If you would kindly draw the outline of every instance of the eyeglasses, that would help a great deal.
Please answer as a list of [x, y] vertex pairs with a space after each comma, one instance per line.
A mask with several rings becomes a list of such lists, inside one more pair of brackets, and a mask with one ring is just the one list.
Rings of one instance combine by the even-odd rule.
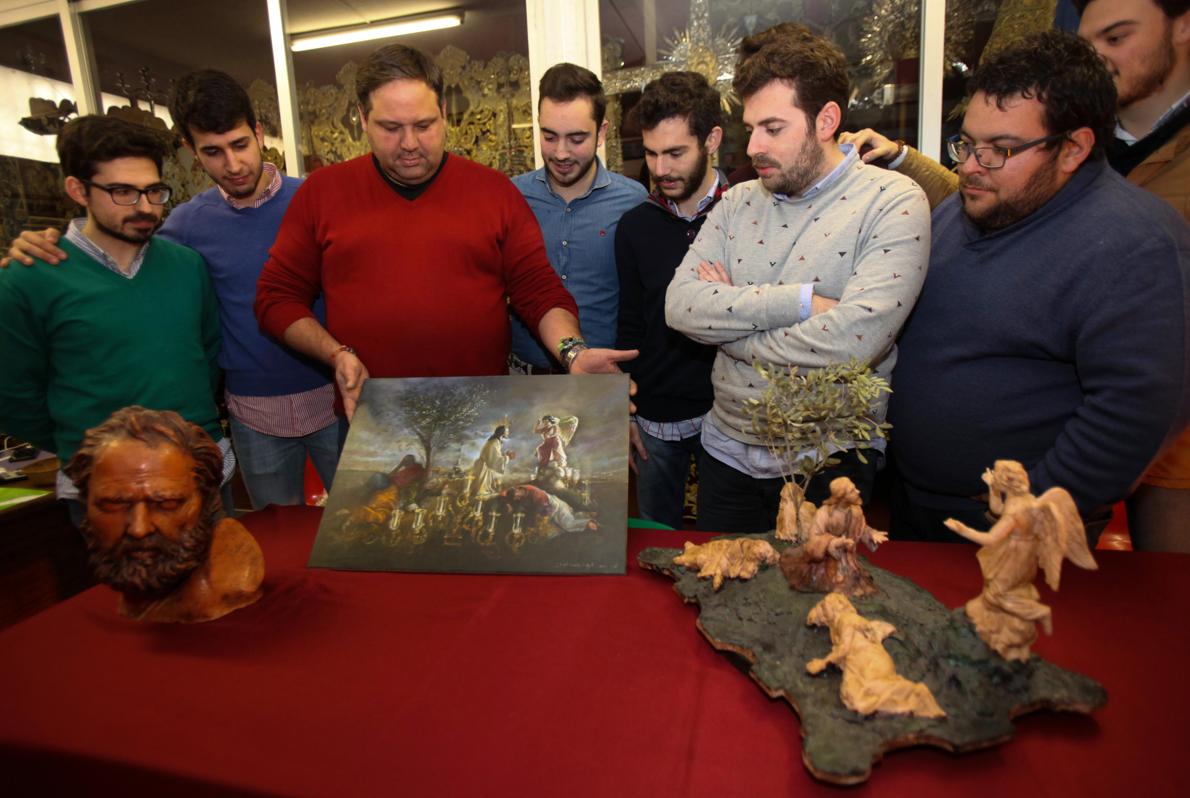
[[1003, 167], [1007, 159], [1026, 150], [1036, 146], [1067, 138], [1068, 134], [1064, 132], [1040, 138], [1010, 147], [1003, 147], [995, 145], [980, 147], [975, 147], [958, 135], [951, 136], [947, 140], [947, 151], [951, 158], [958, 164], [963, 164], [973, 153], [978, 164], [986, 169], [995, 169]]
[[87, 180], [79, 180], [84, 184], [108, 192], [114, 204], [122, 206], [133, 206], [138, 204], [142, 196], [146, 197], [149, 203], [155, 205], [165, 205], [169, 200], [173, 190], [167, 185], [156, 185], [141, 189], [129, 186], [119, 185], [103, 185]]

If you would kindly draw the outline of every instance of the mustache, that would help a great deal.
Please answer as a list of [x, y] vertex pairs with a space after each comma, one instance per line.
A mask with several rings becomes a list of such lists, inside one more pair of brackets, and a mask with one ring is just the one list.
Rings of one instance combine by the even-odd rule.
[[961, 177], [959, 182], [960, 188], [973, 188], [985, 190], [991, 189], [989, 185], [983, 182], [982, 178], [971, 176]]
[[127, 223], [142, 222], [156, 223], [160, 221], [159, 217], [153, 214], [141, 213], [136, 213], [125, 218], [123, 222]]

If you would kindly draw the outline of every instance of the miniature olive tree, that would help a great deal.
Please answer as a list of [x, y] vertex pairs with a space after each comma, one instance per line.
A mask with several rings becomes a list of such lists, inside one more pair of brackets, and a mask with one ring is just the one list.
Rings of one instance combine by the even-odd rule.
[[890, 425], [875, 418], [874, 409], [882, 395], [891, 392], [887, 381], [873, 374], [867, 364], [851, 358], [848, 363], [801, 371], [795, 365], [785, 369], [756, 362], [753, 367], [768, 383], [760, 399], [748, 399], [745, 406], [751, 418], [753, 432], [761, 438], [782, 467], [784, 479], [797, 487], [793, 491], [798, 538], [804, 537], [801, 508], [809, 481], [823, 469], [840, 462], [831, 456], [832, 449], [856, 448], [860, 461], [867, 463], [859, 447], [875, 439], [883, 439]]

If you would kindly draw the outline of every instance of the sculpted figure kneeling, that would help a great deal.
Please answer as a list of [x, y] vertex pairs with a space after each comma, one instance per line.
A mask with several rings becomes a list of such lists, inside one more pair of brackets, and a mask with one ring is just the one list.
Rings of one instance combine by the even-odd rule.
[[220, 518], [223, 459], [221, 450], [201, 427], [186, 421], [173, 411], [156, 411], [134, 406], [117, 411], [104, 423], [89, 430], [67, 468], [87, 509], [82, 529], [97, 579], [119, 592], [118, 612], [133, 619], [166, 622], [198, 622], [216, 619], [260, 599], [264, 565], [261, 547], [236, 519]]

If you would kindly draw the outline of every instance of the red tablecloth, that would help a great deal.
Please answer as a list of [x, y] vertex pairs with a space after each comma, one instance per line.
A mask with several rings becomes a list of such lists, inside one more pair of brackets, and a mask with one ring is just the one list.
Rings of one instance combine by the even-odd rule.
[[[667, 578], [638, 569], [634, 557], [641, 548], [706, 536], [633, 529], [627, 577], [462, 576], [341, 572], [305, 568], [320, 511], [307, 507], [267, 510], [244, 519], [267, 553], [267, 593], [260, 603], [212, 624], [156, 627], [118, 618], [113, 593], [98, 587], [0, 634], [0, 779], [8, 794], [127, 791], [165, 795], [228, 792], [295, 795], [768, 796], [836, 793], [838, 789], [813, 781], [801, 764], [798, 718], [786, 703], [771, 700], [695, 630], [696, 608], [681, 603]], [[1053, 606], [1057, 637], [1043, 639], [1035, 650], [1056, 663], [1100, 679], [1110, 693], [1107, 706], [1092, 717], [1045, 712], [1019, 719], [1017, 736], [1000, 747], [961, 756], [925, 747], [890, 753], [860, 791], [891, 795], [1172, 796], [1183, 778], [1186, 725], [1190, 715], [1187, 556], [1098, 552], [1099, 573], [1066, 567], [1060, 594], [1042, 593]], [[892, 543], [873, 556], [878, 565], [911, 576], [950, 606], [964, 602], [980, 584], [971, 546]]]

